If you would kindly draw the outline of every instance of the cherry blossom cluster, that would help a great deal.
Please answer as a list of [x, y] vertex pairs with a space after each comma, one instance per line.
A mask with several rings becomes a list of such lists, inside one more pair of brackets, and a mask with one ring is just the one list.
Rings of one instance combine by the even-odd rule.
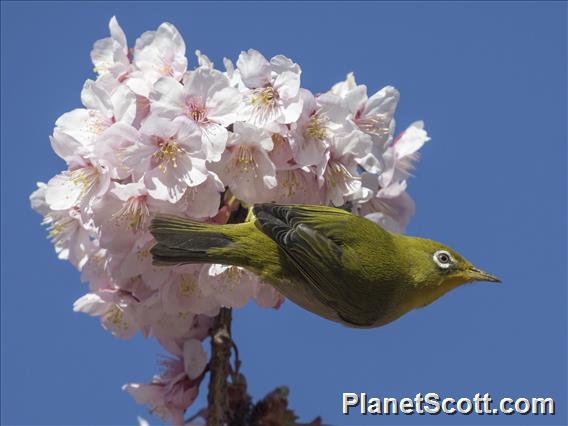
[[400, 94], [390, 85], [368, 97], [366, 85], [357, 85], [352, 74], [325, 93], [315, 94], [301, 87], [301, 67], [281, 54], [268, 59], [256, 50], [241, 52], [235, 64], [224, 58], [224, 71], [216, 69], [207, 56], [196, 50], [196, 66], [189, 70], [185, 43], [177, 29], [167, 22], [139, 37], [131, 49], [115, 17], [110, 20], [110, 37], [95, 42], [91, 55], [97, 79], [85, 81], [81, 94], [82, 107], [66, 113], [57, 119], [51, 139], [52, 150], [66, 162], [67, 168], [46, 183], [40, 183], [31, 197], [32, 207], [42, 215], [59, 258], [68, 260], [81, 271], [81, 279], [89, 284], [89, 292], [74, 303], [74, 310], [99, 317], [104, 328], [120, 338], [129, 338], [137, 332], [154, 337], [172, 355], [163, 361], [163, 370], [147, 384], [129, 384], [125, 387], [139, 403], [149, 404], [153, 412], [174, 423], [182, 423], [185, 410], [194, 401], [209, 358], [202, 345], [210, 332], [212, 319], [222, 306], [239, 308], [253, 298], [261, 307], [279, 308], [283, 296], [245, 270], [233, 266], [215, 265], [154, 266], [149, 251], [154, 242], [147, 228], [154, 214], [165, 213], [224, 224], [229, 216], [228, 195], [246, 205], [262, 202], [321, 204], [341, 206], [370, 219], [395, 232], [402, 232], [414, 211], [414, 203], [406, 192], [407, 180], [419, 148], [429, 139], [421, 122], [415, 122], [395, 138], [393, 117]]

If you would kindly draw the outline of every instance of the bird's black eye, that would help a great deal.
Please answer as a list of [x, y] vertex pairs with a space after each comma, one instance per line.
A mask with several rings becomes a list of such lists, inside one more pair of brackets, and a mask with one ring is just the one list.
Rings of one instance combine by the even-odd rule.
[[453, 259], [451, 255], [447, 251], [443, 250], [438, 250], [434, 255], [434, 260], [438, 265], [440, 267], [445, 269], [451, 267], [449, 266], [453, 263]]

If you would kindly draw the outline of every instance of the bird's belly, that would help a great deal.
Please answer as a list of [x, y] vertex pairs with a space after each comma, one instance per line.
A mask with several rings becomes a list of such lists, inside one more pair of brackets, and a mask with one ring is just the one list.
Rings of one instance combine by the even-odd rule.
[[326, 319], [345, 324], [345, 322], [340, 318], [335, 310], [321, 301], [319, 297], [311, 290], [311, 286], [302, 280], [278, 279], [270, 282], [277, 290], [287, 298], [304, 309]]
[[[408, 288], [402, 283], [393, 283], [382, 291], [377, 293], [373, 301], [373, 321], [365, 325], [355, 324], [345, 319], [330, 305], [323, 302], [321, 297], [310, 283], [306, 282], [300, 274], [295, 275], [285, 274], [265, 274], [260, 271], [255, 271], [251, 268], [253, 272], [258, 273], [265, 281], [272, 285], [287, 298], [304, 309], [326, 319], [354, 328], [375, 328], [391, 323], [414, 309], [423, 307], [431, 303], [446, 293], [447, 289], [434, 291], [420, 292]], [[369, 307], [366, 302], [367, 306], [361, 307], [361, 312], [369, 312]]]
[[294, 303], [306, 310], [326, 319], [336, 322], [352, 328], [376, 328], [387, 324], [397, 319], [410, 309], [402, 311], [390, 300], [382, 300], [381, 303], [377, 303], [377, 310], [375, 320], [371, 324], [365, 325], [361, 325], [355, 324], [346, 320], [332, 307], [321, 301], [321, 297], [312, 288], [310, 284], [301, 279], [281, 279], [269, 281], [277, 290]]

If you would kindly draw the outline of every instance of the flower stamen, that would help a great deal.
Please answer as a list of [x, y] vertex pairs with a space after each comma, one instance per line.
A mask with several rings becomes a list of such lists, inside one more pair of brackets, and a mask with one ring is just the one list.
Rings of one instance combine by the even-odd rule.
[[166, 63], [164, 63], [163, 67], [160, 69], [160, 73], [164, 76], [172, 76], [174, 75], [174, 71], [172, 66], [170, 64]]
[[115, 304], [104, 314], [104, 319], [109, 322], [117, 328], [121, 328], [125, 331], [129, 329], [128, 324], [125, 320], [124, 322], [123, 313], [119, 306]]
[[197, 284], [195, 279], [189, 275], [185, 274], [183, 274], [180, 278], [179, 283], [179, 287], [181, 295], [185, 297], [191, 296], [195, 291]]
[[76, 220], [71, 217], [67, 216], [57, 217], [59, 216], [56, 212], [46, 214], [42, 223], [43, 225], [47, 225], [48, 233], [48, 237], [55, 246], [60, 245], [63, 238], [65, 234], [69, 232], [76, 224]]
[[68, 176], [70, 177], [70, 181], [75, 185], [81, 187], [80, 194], [81, 199], [88, 195], [98, 182], [99, 178], [99, 172], [97, 168], [90, 166], [85, 167], [68, 172]]
[[207, 110], [202, 102], [196, 101], [190, 101], [187, 105], [187, 110], [186, 115], [190, 118], [195, 122], [203, 124], [208, 122], [207, 115]]
[[273, 107], [276, 103], [278, 97], [277, 93], [271, 85], [266, 87], [257, 89], [254, 89], [252, 94], [251, 101], [252, 105], [259, 106], [269, 107]]
[[363, 118], [357, 117], [354, 120], [360, 129], [367, 133], [376, 135], [381, 136], [389, 135], [391, 130], [390, 129], [388, 117], [384, 114], [377, 114], [377, 115], [370, 117]]
[[286, 195], [289, 197], [293, 196], [296, 192], [296, 188], [298, 187], [299, 183], [295, 171], [291, 170], [285, 171], [286, 175], [286, 176], [282, 183], [282, 186], [287, 189], [288, 194]]
[[324, 140], [326, 136], [326, 129], [324, 124], [324, 119], [316, 114], [313, 114], [306, 125], [304, 131], [304, 136], [308, 139], [314, 139], [320, 141]]
[[245, 145], [241, 145], [238, 147], [238, 151], [234, 161], [236, 167], [240, 168], [244, 173], [253, 172], [256, 177], [257, 175], [258, 164], [255, 159], [251, 148]]
[[89, 119], [87, 122], [87, 131], [95, 135], [99, 135], [103, 133], [111, 124], [109, 119], [105, 119], [105, 117], [101, 115], [101, 113], [95, 110], [88, 110], [89, 115]]
[[128, 228], [134, 232], [138, 232], [144, 229], [150, 214], [146, 202], [146, 196], [139, 196], [135, 197], [132, 197], [127, 200], [122, 208], [112, 215], [116, 222], [126, 222]]
[[332, 188], [335, 188], [339, 186], [344, 186], [351, 187], [350, 182], [360, 180], [360, 177], [354, 175], [341, 163], [337, 161], [330, 160], [324, 174], [325, 174], [325, 178], [326, 184]]
[[175, 138], [170, 138], [166, 140], [161, 140], [158, 145], [160, 149], [154, 153], [153, 156], [159, 163], [159, 168], [164, 174], [167, 170], [169, 165], [171, 164], [173, 168], [177, 168], [177, 156], [185, 151], [176, 143]]

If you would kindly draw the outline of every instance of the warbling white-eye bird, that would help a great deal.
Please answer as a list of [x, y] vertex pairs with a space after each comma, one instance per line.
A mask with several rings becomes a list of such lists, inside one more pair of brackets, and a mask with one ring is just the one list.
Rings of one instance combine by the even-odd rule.
[[501, 282], [498, 278], [476, 268], [455, 251], [440, 243], [431, 240], [391, 233], [369, 220], [337, 208], [307, 205], [260, 204], [253, 207], [254, 217], [251, 221], [237, 224], [218, 225], [167, 216], [159, 216], [153, 220], [150, 229], [157, 242], [151, 250], [155, 265], [171, 265], [193, 263], [220, 263], [243, 267], [257, 274], [289, 299], [309, 311], [328, 319], [353, 327], [367, 328], [380, 326], [391, 322], [413, 309], [428, 305], [449, 291], [463, 284], [474, 281]]

